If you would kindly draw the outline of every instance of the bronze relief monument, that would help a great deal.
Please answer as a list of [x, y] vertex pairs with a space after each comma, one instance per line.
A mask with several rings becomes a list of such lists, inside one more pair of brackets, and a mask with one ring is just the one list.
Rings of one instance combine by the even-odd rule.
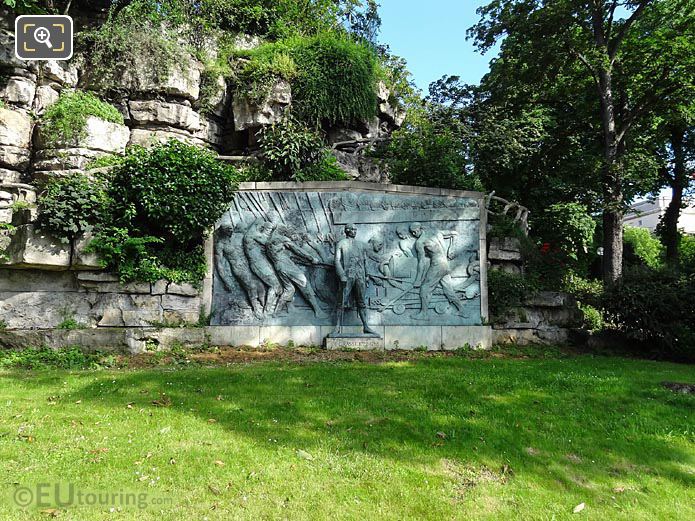
[[212, 326], [258, 326], [262, 328], [302, 327], [324, 338], [381, 338], [390, 331], [419, 331], [483, 325], [486, 318], [486, 296], [481, 279], [481, 246], [485, 239], [480, 226], [485, 210], [481, 193], [465, 192], [454, 195], [433, 195], [392, 191], [304, 190], [284, 187], [276, 190], [242, 190], [237, 193], [232, 205], [219, 221], [214, 236], [214, 266], [212, 290]]

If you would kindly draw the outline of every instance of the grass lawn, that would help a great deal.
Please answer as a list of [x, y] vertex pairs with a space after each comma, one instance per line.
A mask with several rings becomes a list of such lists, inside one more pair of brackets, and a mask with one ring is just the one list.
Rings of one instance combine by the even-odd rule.
[[[45, 519], [55, 514], [61, 519], [434, 519], [695, 519], [695, 396], [675, 393], [660, 386], [663, 380], [695, 383], [694, 366], [586, 355], [528, 359], [511, 356], [432, 356], [415, 352], [410, 355], [376, 355], [367, 361], [301, 359], [205, 366], [131, 368], [123, 370], [0, 370], [0, 468], [5, 492], [0, 503], [0, 519]], [[171, 502], [164, 507], [111, 509], [101, 506], [19, 510], [12, 502], [12, 494], [20, 487], [47, 482], [74, 483], [78, 489], [105, 492], [133, 491]], [[583, 502], [583, 511], [572, 513]]]

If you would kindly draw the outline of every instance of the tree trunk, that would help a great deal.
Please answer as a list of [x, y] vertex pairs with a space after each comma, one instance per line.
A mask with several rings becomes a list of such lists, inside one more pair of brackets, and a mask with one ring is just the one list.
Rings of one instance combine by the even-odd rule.
[[673, 175], [670, 181], [672, 193], [672, 198], [662, 218], [662, 241], [666, 249], [666, 260], [669, 265], [677, 268], [679, 257], [679, 249], [680, 235], [678, 231], [678, 223], [683, 203], [683, 193], [688, 180], [686, 170], [684, 149], [685, 127], [682, 125], [674, 125], [671, 129], [670, 136], [670, 140], [674, 156], [674, 170]]
[[612, 79], [611, 70], [599, 70], [599, 88], [601, 104], [601, 111], [604, 140], [604, 160], [602, 180], [602, 188], [604, 200], [603, 223], [603, 280], [608, 284], [615, 283], [622, 275], [623, 232], [622, 223], [622, 182], [618, 159], [619, 154], [616, 129], [615, 110], [612, 89]]

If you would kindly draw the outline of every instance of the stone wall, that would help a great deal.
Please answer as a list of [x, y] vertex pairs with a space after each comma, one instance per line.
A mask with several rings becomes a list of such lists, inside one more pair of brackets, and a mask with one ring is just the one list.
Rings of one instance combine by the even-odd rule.
[[520, 345], [533, 344], [564, 344], [570, 340], [574, 329], [581, 327], [583, 316], [574, 298], [566, 293], [558, 292], [543, 291], [526, 299], [522, 306], [510, 309], [503, 317], [493, 317], [492, 338], [493, 343], [515, 343]]

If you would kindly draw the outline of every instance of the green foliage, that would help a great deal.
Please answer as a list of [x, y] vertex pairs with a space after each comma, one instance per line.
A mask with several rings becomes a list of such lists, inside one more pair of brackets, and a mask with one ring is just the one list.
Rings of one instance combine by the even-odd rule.
[[658, 238], [647, 229], [629, 226], [625, 226], [623, 232], [623, 237], [624, 243], [630, 245], [633, 249], [636, 256], [649, 268], [656, 269], [662, 265], [663, 259], [663, 247]]
[[577, 203], [557, 203], [549, 206], [545, 209], [540, 219], [535, 223], [534, 232], [540, 237], [555, 244], [564, 253], [575, 260], [586, 253], [593, 242], [596, 225], [593, 217], [588, 214], [587, 206]]
[[123, 156], [115, 154], [108, 154], [96, 158], [92, 160], [85, 166], [85, 170], [101, 168], [114, 166], [120, 164], [123, 160]]
[[293, 98], [294, 108], [299, 118], [316, 126], [323, 124], [352, 123], [370, 119], [376, 115], [377, 104], [376, 93], [377, 71], [377, 60], [373, 50], [367, 45], [328, 32], [309, 39], [298, 41], [293, 50], [293, 57], [300, 72], [293, 83]]
[[635, 349], [643, 350], [650, 354], [691, 360], [695, 360], [695, 275], [682, 275], [664, 270], [658, 271], [642, 267], [626, 270], [621, 281], [607, 289], [603, 299], [603, 306], [609, 319], [618, 329], [643, 343], [634, 345]]
[[138, 146], [130, 147], [121, 163], [112, 170], [108, 194], [110, 198], [109, 226], [100, 230], [89, 248], [101, 256], [107, 267], [118, 271], [122, 281], [136, 280], [153, 282], [162, 277], [178, 283], [183, 282], [199, 283], [205, 275], [205, 261], [201, 243], [208, 230], [232, 200], [238, 177], [235, 169], [217, 160], [215, 153], [175, 140], [170, 141], [148, 149]]
[[116, 4], [111, 10], [105, 23], [94, 29], [79, 33], [76, 43], [76, 47], [85, 61], [86, 78], [91, 88], [101, 91], [128, 90], [129, 85], [124, 84], [123, 78], [128, 78], [132, 81], [144, 81], [133, 75], [145, 74], [155, 83], [162, 83], [173, 69], [181, 63], [187, 63], [183, 59], [185, 52], [177, 40], [177, 29], [184, 23], [185, 17], [176, 2], [152, 0], [134, 0], [121, 9]]
[[469, 158], [469, 142], [471, 131], [467, 118], [464, 100], [468, 92], [468, 87], [460, 84], [459, 77], [445, 77], [430, 85], [430, 94], [425, 100], [415, 99], [412, 93], [404, 95], [404, 99], [408, 102], [406, 118], [402, 127], [391, 135], [391, 140], [378, 146], [373, 155], [381, 160], [390, 174], [392, 181], [396, 183], [457, 189], [483, 190], [479, 177], [473, 170]]
[[499, 270], [489, 270], [488, 275], [489, 309], [492, 320], [500, 319], [511, 309], [516, 308], [521, 306], [526, 298], [533, 296], [538, 291], [539, 287], [536, 281], [532, 278]]
[[231, 76], [237, 92], [247, 96], [256, 103], [267, 96], [272, 85], [279, 79], [289, 80], [292, 88], [293, 110], [298, 119], [314, 127], [319, 127], [324, 124], [346, 124], [370, 119], [375, 116], [377, 107], [376, 90], [378, 64], [375, 52], [368, 45], [335, 33], [323, 33], [310, 37], [295, 37], [273, 43], [267, 43], [253, 50], [235, 52], [236, 57], [245, 59], [235, 61], [237, 69], [232, 71]]
[[601, 310], [594, 307], [588, 304], [581, 304], [580, 302], [579, 307], [583, 315], [583, 328], [588, 331], [595, 333], [603, 330], [605, 326], [605, 321]]
[[115, 107], [101, 100], [90, 92], [75, 90], [64, 90], [56, 103], [47, 108], [42, 121], [42, 133], [45, 137], [47, 145], [56, 147], [63, 146], [76, 145], [81, 137], [85, 137], [85, 128], [88, 117], [93, 116], [106, 121], [123, 124], [123, 116]]
[[679, 254], [679, 263], [682, 270], [686, 273], [695, 274], [695, 236], [687, 235], [682, 235], [680, 239]]
[[109, 203], [103, 180], [78, 173], [50, 180], [39, 198], [40, 212], [38, 216], [38, 225], [56, 236], [66, 243], [71, 241], [79, 234], [92, 231], [94, 227], [103, 222]]
[[45, 347], [38, 349], [10, 350], [0, 350], [0, 368], [11, 369], [66, 369], [70, 370], [79, 369], [95, 369], [100, 367], [99, 361], [101, 356], [94, 354], [86, 354], [77, 346], [67, 347], [67, 348], [55, 350]]
[[344, 179], [345, 175], [336, 164], [335, 157], [326, 150], [322, 137], [315, 131], [288, 115], [282, 120], [263, 129], [260, 144], [262, 164], [270, 171], [272, 180], [292, 180], [299, 181]]

